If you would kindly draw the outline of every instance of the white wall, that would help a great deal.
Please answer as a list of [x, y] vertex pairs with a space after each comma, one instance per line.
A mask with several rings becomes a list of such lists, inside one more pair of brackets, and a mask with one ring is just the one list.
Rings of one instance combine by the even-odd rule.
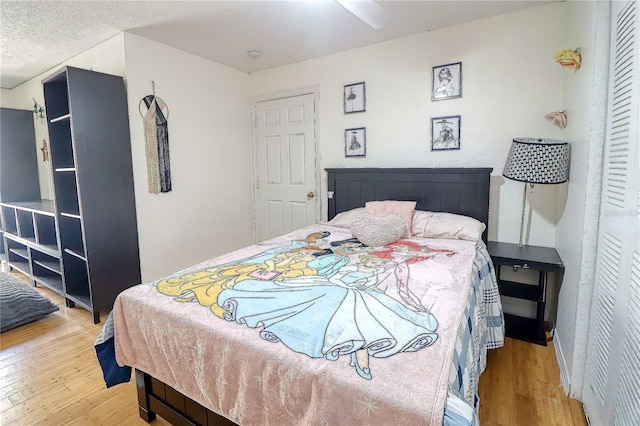
[[10, 89], [0, 88], [0, 104], [2, 107], [11, 108], [15, 108], [12, 106], [11, 97], [11, 91]]
[[594, 280], [602, 175], [602, 161], [607, 97], [609, 45], [609, 2], [587, 2], [571, 0], [567, 4], [566, 32], [567, 36], [567, 47], [581, 47], [583, 64], [579, 72], [566, 71], [564, 77], [564, 96], [569, 124], [563, 135], [572, 146], [570, 185], [564, 213], [557, 227], [556, 246], [563, 260], [566, 270], [558, 302], [560, 306], [555, 344], [561, 349], [562, 357], [559, 362], [564, 362], [571, 396], [581, 398], [585, 369], [588, 329]]
[[[86, 51], [81, 53], [10, 90], [2, 89], [0, 100], [0, 106], [10, 108], [32, 110], [34, 103], [33, 98], [44, 107], [42, 80], [46, 78], [62, 67], [67, 65], [121, 76], [125, 76], [124, 43], [124, 35], [120, 33]], [[51, 180], [48, 162], [44, 162], [40, 150], [44, 137], [48, 140], [45, 120], [34, 120], [35, 138], [38, 151], [38, 170], [41, 194], [42, 199], [52, 199]]]
[[[307, 86], [319, 85], [319, 138], [321, 167], [493, 167], [489, 238], [509, 242], [518, 241], [523, 185], [500, 177], [512, 138], [521, 136], [560, 137], [560, 130], [542, 118], [546, 113], [562, 108], [563, 70], [553, 61], [553, 52], [562, 45], [564, 38], [564, 4], [556, 3], [411, 36], [252, 74], [250, 79], [251, 97]], [[535, 187], [532, 227], [529, 244], [554, 245], [557, 202], [562, 186]], [[430, 90], [432, 67], [458, 61], [463, 62], [463, 98], [432, 103]], [[461, 151], [431, 152], [430, 147], [430, 117], [462, 115]], [[366, 113], [343, 115], [343, 85], [366, 81]], [[353, 127], [367, 127], [367, 158], [344, 158], [344, 129]], [[326, 212], [326, 182], [323, 182], [323, 212]]]
[[[125, 43], [127, 85], [141, 265], [143, 281], [153, 280], [217, 255], [253, 243], [249, 99], [248, 92], [249, 75], [194, 55], [126, 32]], [[168, 126], [173, 191], [162, 194], [149, 194], [147, 183], [143, 122], [138, 109], [140, 100], [151, 92], [154, 80], [157, 94], [169, 107]]]

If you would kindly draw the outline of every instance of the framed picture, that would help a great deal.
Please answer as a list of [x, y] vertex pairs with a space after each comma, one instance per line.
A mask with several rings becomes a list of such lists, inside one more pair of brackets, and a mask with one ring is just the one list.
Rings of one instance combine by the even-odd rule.
[[460, 62], [433, 67], [432, 80], [432, 99], [433, 101], [450, 99], [462, 97], [462, 63]]
[[345, 130], [345, 157], [364, 157], [366, 154], [366, 128], [354, 128]]
[[359, 83], [350, 84], [344, 86], [344, 114], [363, 112], [367, 111], [366, 110], [366, 99], [365, 82], [361, 82]]
[[431, 135], [432, 151], [441, 150], [460, 150], [460, 130], [461, 116], [449, 116], [447, 117], [439, 117], [431, 118]]

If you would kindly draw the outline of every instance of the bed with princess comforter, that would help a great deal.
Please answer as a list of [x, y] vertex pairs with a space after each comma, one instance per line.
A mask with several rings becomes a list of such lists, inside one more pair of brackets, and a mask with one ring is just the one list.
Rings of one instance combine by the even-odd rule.
[[[162, 279], [125, 290], [116, 301], [112, 314], [113, 344], [118, 364], [138, 369], [140, 393], [141, 415], [149, 420], [166, 405], [181, 418], [200, 425], [223, 419], [242, 425], [404, 425], [477, 424], [477, 383], [486, 363], [486, 350], [502, 346], [504, 326], [494, 271], [482, 237], [485, 225], [467, 217], [413, 209], [403, 237], [380, 246], [365, 245], [354, 233], [354, 221], [364, 218], [368, 211], [348, 209], [325, 224], [314, 225], [207, 261]], [[174, 393], [185, 398], [174, 403]], [[371, 226], [381, 226], [376, 218]]]

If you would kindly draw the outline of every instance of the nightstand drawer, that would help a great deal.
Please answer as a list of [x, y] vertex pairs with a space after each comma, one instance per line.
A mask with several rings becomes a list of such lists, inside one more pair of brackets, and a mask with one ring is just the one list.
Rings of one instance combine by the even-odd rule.
[[526, 269], [533, 269], [541, 271], [554, 272], [563, 272], [564, 266], [556, 250], [552, 248], [536, 246], [523, 246], [521, 247], [516, 244], [508, 243], [501, 243], [489, 241], [487, 247], [495, 267], [501, 265]]

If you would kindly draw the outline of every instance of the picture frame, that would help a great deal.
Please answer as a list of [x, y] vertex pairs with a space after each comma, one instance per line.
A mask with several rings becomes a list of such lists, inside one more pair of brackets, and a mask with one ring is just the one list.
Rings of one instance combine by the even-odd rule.
[[345, 129], [345, 157], [366, 157], [366, 128], [362, 127], [363, 128], [357, 128]]
[[453, 63], [432, 67], [432, 101], [437, 101], [458, 98], [462, 98], [462, 62]]
[[365, 82], [360, 82], [358, 83], [349, 84], [344, 86], [343, 100], [344, 106], [344, 113], [347, 114], [365, 112], [366, 110], [366, 91]]
[[460, 150], [460, 139], [461, 117], [460, 115], [455, 116], [435, 117], [431, 118], [431, 151], [454, 150]]

